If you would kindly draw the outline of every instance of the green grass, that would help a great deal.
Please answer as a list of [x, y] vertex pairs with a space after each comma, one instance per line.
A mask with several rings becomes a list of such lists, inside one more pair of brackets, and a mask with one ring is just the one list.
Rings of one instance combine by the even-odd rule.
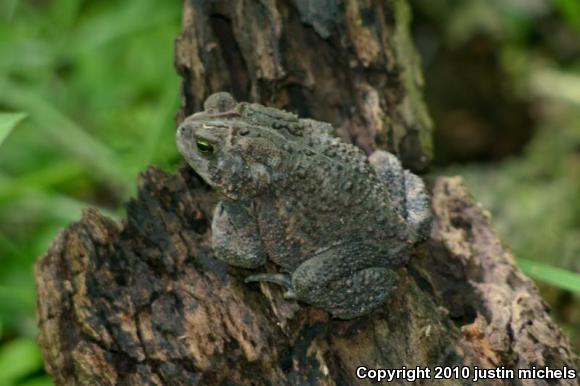
[[517, 260], [518, 264], [526, 274], [533, 278], [543, 281], [556, 287], [580, 294], [580, 274], [535, 261], [521, 258]]
[[179, 106], [179, 79], [173, 67], [174, 40], [181, 29], [181, 2], [160, 2], [149, 0], [105, 1], [93, 2], [77, 0], [17, 1], [12, 0], [0, 3], [0, 385], [51, 385], [50, 380], [42, 374], [42, 361], [34, 341], [36, 334], [34, 318], [35, 293], [32, 269], [36, 258], [45, 251], [59, 229], [79, 218], [82, 207], [95, 206], [111, 216], [122, 216], [122, 205], [135, 191], [137, 174], [151, 163], [170, 169], [179, 159], [174, 144], [174, 114]]
[[28, 385], [51, 385], [52, 383], [48, 377], [42, 375], [38, 376], [34, 375], [42, 365], [42, 358], [38, 346], [34, 340], [27, 338], [20, 338], [11, 341], [0, 348], [0, 385], [12, 385], [17, 384], [21, 386]]
[[27, 114], [19, 113], [0, 113], [0, 147], [4, 141], [21, 120], [25, 118]]

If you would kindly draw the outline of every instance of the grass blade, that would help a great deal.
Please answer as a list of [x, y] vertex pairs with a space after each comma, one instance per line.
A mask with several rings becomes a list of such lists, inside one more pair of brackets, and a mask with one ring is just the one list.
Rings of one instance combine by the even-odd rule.
[[0, 350], [0, 384], [4, 385], [8, 385], [19, 379], [36, 372], [42, 370], [42, 359], [40, 351], [36, 343], [33, 339], [21, 338], [12, 341], [2, 346]]
[[21, 121], [27, 116], [23, 113], [6, 113], [0, 112], [0, 146], [10, 133], [18, 124]]
[[574, 292], [580, 295], [580, 274], [546, 264], [526, 259], [518, 258], [517, 262], [520, 268], [528, 275], [536, 279], [543, 281], [556, 287]]
[[22, 87], [6, 80], [0, 78], [0, 87], [3, 91], [0, 95], [0, 101], [29, 112], [35, 126], [43, 130], [62, 147], [62, 150], [71, 154], [81, 161], [92, 170], [94, 170], [126, 192], [130, 189], [128, 185], [130, 180], [124, 171], [122, 164], [114, 152], [77, 124], [55, 108], [47, 101]]

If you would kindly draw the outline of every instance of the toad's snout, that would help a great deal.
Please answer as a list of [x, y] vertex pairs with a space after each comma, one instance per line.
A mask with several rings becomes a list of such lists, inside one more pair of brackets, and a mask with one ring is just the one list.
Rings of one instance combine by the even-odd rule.
[[200, 129], [202, 124], [200, 122], [190, 119], [192, 118], [187, 118], [178, 126], [176, 134], [176, 139], [178, 146], [182, 146], [185, 144], [190, 144], [194, 140], [196, 132]]
[[195, 123], [188, 119], [186, 119], [178, 126], [176, 135], [177, 135], [178, 140], [181, 139], [188, 139], [192, 138], [195, 131], [197, 125], [193, 124]]
[[179, 125], [176, 132], [176, 141], [178, 149], [182, 155], [186, 157], [191, 154], [192, 150], [191, 148], [194, 138], [195, 132], [197, 128], [197, 125], [187, 119]]

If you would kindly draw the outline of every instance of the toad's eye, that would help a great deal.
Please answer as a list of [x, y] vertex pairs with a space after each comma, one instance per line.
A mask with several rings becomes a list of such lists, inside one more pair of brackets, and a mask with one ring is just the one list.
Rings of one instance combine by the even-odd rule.
[[201, 139], [197, 139], [196, 142], [197, 149], [203, 154], [210, 155], [214, 153], [214, 146], [210, 143], [207, 141]]

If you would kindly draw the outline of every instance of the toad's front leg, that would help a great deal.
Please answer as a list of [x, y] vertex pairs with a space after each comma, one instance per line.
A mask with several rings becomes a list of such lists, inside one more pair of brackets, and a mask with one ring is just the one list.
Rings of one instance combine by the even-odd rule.
[[265, 264], [267, 256], [259, 236], [258, 226], [253, 215], [251, 202], [244, 202], [222, 201], [215, 208], [212, 225], [212, 241], [216, 258], [234, 266], [245, 268], [256, 268]]

